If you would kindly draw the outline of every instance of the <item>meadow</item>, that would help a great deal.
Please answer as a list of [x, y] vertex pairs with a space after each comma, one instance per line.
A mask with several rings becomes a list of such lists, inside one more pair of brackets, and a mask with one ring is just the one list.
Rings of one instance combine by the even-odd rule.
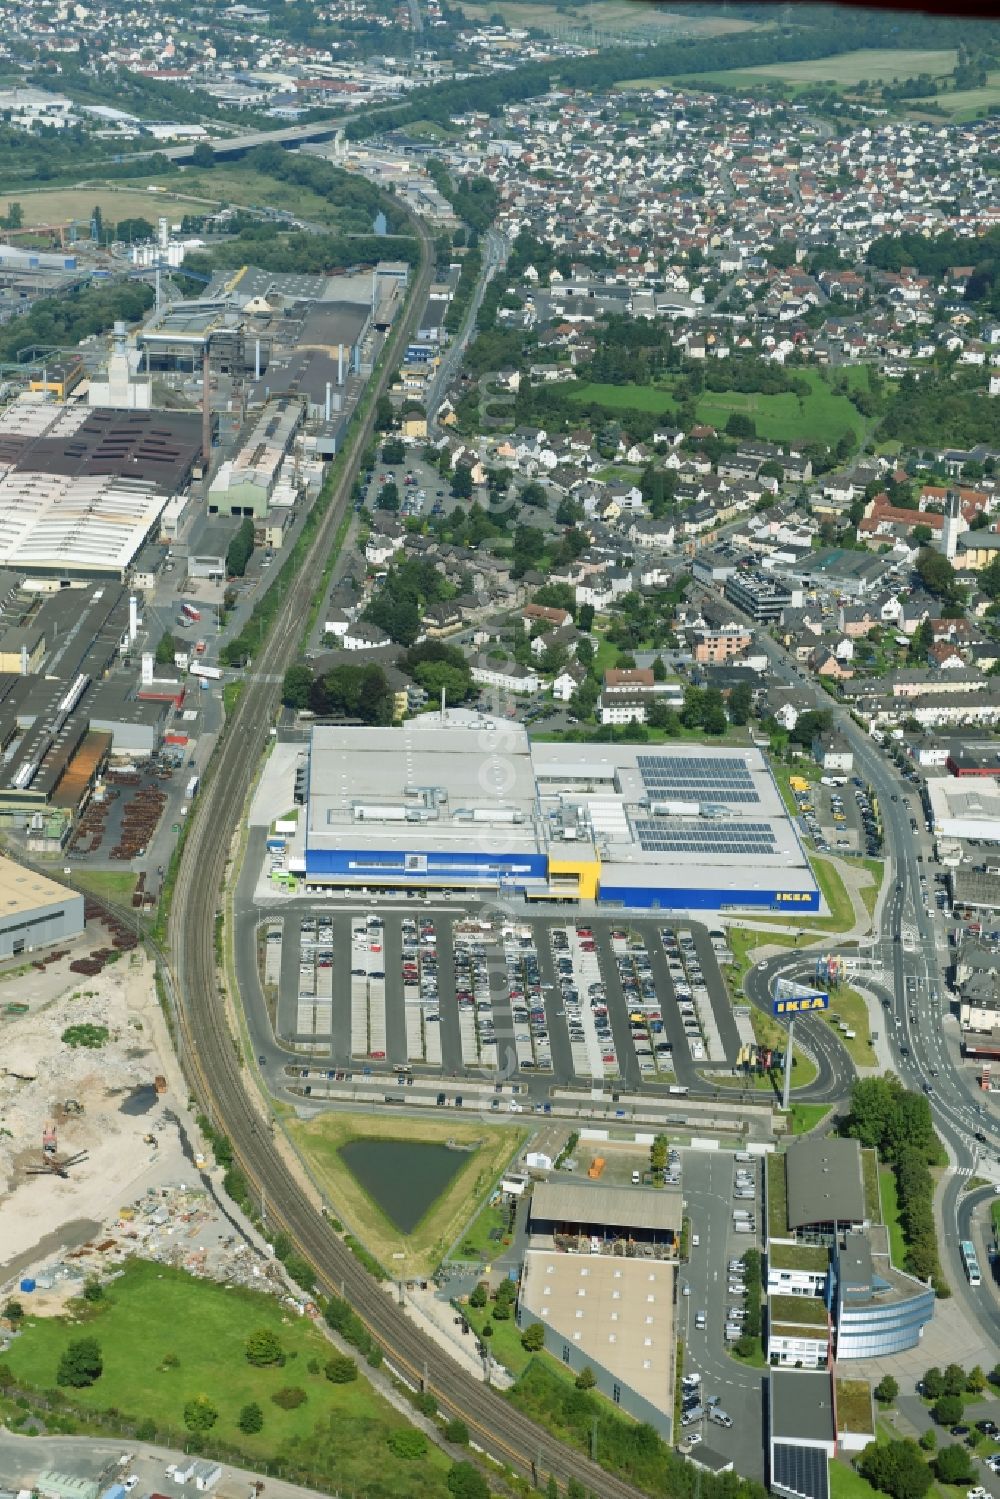
[[[334, 1456], [339, 1488], [389, 1499], [422, 1499], [423, 1495], [444, 1496], [447, 1460], [434, 1446], [417, 1462], [398, 1457], [389, 1445], [391, 1435], [409, 1424], [362, 1378], [337, 1386], [326, 1379], [322, 1367], [335, 1351], [321, 1330], [271, 1296], [199, 1279], [155, 1262], [132, 1260], [107, 1290], [105, 1300], [78, 1316], [35, 1318], [28, 1307], [23, 1330], [4, 1356], [17, 1382], [41, 1390], [55, 1389], [58, 1361], [70, 1340], [86, 1335], [98, 1339], [105, 1371], [93, 1386], [69, 1392], [74, 1403], [101, 1412], [114, 1409], [129, 1417], [154, 1422], [162, 1440], [183, 1432], [183, 1406], [196, 1395], [206, 1394], [219, 1413], [208, 1438], [239, 1449], [251, 1460], [281, 1458], [321, 1473]], [[259, 1368], [246, 1361], [245, 1340], [260, 1327], [276, 1334], [286, 1359], [283, 1366]], [[243, 1434], [237, 1424], [241, 1407], [255, 1401], [265, 1418], [260, 1433]], [[284, 1409], [273, 1401], [274, 1394], [292, 1386], [304, 1391], [306, 1399], [294, 1409]]]

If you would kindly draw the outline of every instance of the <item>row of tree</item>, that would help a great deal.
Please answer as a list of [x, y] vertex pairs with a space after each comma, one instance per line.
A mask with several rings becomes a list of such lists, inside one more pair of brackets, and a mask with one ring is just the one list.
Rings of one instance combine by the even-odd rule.
[[845, 1122], [845, 1132], [878, 1153], [880, 1159], [891, 1165], [895, 1177], [899, 1219], [906, 1247], [905, 1269], [924, 1280], [932, 1282], [939, 1297], [951, 1295], [940, 1264], [932, 1207], [933, 1185], [929, 1167], [944, 1160], [943, 1148], [934, 1131], [929, 1103], [924, 1095], [907, 1090], [895, 1075], [857, 1079], [852, 1088], [850, 1111]]

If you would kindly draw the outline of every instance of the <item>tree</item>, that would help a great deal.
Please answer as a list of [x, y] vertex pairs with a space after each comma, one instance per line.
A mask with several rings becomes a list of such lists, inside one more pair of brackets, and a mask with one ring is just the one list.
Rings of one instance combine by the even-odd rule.
[[964, 1484], [972, 1480], [975, 1470], [970, 1453], [965, 1447], [957, 1443], [951, 1443], [939, 1450], [934, 1461], [935, 1472], [940, 1482], [948, 1484]]
[[394, 513], [400, 509], [400, 498], [398, 486], [395, 482], [390, 480], [382, 485], [377, 494], [375, 504], [376, 508]]
[[88, 1303], [95, 1304], [101, 1302], [104, 1298], [104, 1289], [99, 1279], [95, 1276], [91, 1276], [86, 1279], [83, 1289], [83, 1297]]
[[459, 464], [452, 475], [451, 486], [452, 497], [470, 499], [474, 489], [471, 466], [465, 464]]
[[924, 547], [918, 552], [915, 565], [918, 575], [926, 588], [937, 597], [955, 597], [955, 569], [946, 556], [929, 547]]
[[858, 1471], [876, 1488], [896, 1499], [921, 1499], [932, 1483], [932, 1474], [915, 1442], [903, 1439], [882, 1445], [872, 1442], [864, 1449], [857, 1462]]
[[530, 1324], [523, 1334], [521, 1340], [523, 1348], [527, 1351], [532, 1352], [540, 1351], [544, 1346], [544, 1329], [541, 1323], [535, 1322]]
[[702, 724], [707, 733], [715, 735], [725, 735], [728, 723], [723, 699], [720, 689], [709, 688], [705, 690], [702, 717]]
[[254, 549], [254, 523], [252, 517], [245, 517], [227, 549], [226, 560], [227, 575], [231, 577], [241, 577], [245, 575], [246, 568]]
[[930, 1413], [933, 1419], [938, 1425], [950, 1427], [960, 1422], [964, 1413], [964, 1403], [960, 1395], [943, 1394], [936, 1401], [932, 1407]]
[[198, 1394], [185, 1404], [183, 1412], [184, 1423], [190, 1431], [197, 1433], [204, 1433], [211, 1429], [218, 1419], [218, 1411], [206, 1394]]
[[346, 1355], [335, 1354], [327, 1361], [324, 1371], [327, 1379], [336, 1384], [344, 1384], [353, 1382], [357, 1379], [358, 1373], [357, 1365], [354, 1359]]
[[164, 632], [157, 645], [155, 653], [155, 662], [159, 665], [173, 666], [175, 654], [178, 649], [178, 644], [171, 632]]
[[987, 1379], [982, 1367], [976, 1364], [969, 1372], [966, 1380], [965, 1389], [967, 1393], [978, 1395], [986, 1391]]
[[480, 1309], [486, 1306], [488, 1297], [488, 1292], [486, 1283], [480, 1281], [474, 1288], [469, 1296], [469, 1304], [475, 1308]]
[[60, 1358], [56, 1381], [59, 1386], [68, 1386], [74, 1388], [84, 1388], [93, 1384], [100, 1378], [103, 1371], [103, 1360], [100, 1347], [96, 1339], [92, 1337], [84, 1337], [70, 1342]]
[[296, 710], [307, 709], [314, 678], [312, 670], [308, 665], [301, 663], [290, 666], [286, 671], [282, 687], [282, 700], [285, 705]]
[[469, 1442], [469, 1431], [465, 1422], [459, 1418], [454, 1418], [446, 1423], [443, 1429], [445, 1440], [454, 1445], [466, 1446]]
[[886, 1374], [875, 1388], [874, 1393], [876, 1399], [885, 1404], [891, 1404], [899, 1394], [898, 1381], [890, 1374]]
[[925, 1372], [921, 1382], [923, 1387], [922, 1393], [931, 1400], [935, 1400], [946, 1393], [944, 1377], [940, 1369], [936, 1366], [931, 1366]]
[[967, 1384], [967, 1374], [960, 1364], [953, 1362], [947, 1365], [943, 1372], [944, 1386], [946, 1395], [962, 1396], [966, 1392]]
[[665, 663], [660, 655], [657, 655], [652, 662], [651, 668], [654, 682], [661, 682], [665, 681], [667, 674]]
[[270, 1328], [262, 1327], [251, 1333], [245, 1344], [245, 1355], [248, 1363], [261, 1367], [282, 1366], [285, 1361], [285, 1356], [279, 1340], [274, 1332]]
[[453, 1465], [449, 1471], [447, 1479], [447, 1487], [453, 1499], [490, 1499], [490, 1492], [488, 1484], [479, 1470], [472, 1462], [466, 1460]]
[[534, 508], [547, 509], [547, 495], [543, 486], [536, 482], [531, 482], [520, 490], [519, 497], [522, 505]]
[[250, 1402], [242, 1407], [239, 1413], [237, 1424], [240, 1430], [246, 1434], [255, 1434], [262, 1430], [264, 1422], [262, 1407], [255, 1402]]
[[593, 1369], [589, 1366], [585, 1366], [576, 1376], [575, 1383], [577, 1389], [583, 1391], [587, 1391], [594, 1388], [597, 1382]]
[[930, 527], [925, 524], [919, 524], [914, 526], [911, 532], [911, 539], [921, 547], [925, 547], [931, 543], [933, 539], [933, 532]]
[[919, 1445], [925, 1451], [931, 1452], [935, 1451], [937, 1444], [937, 1438], [933, 1425], [924, 1430], [919, 1439]]
[[193, 165], [202, 168], [212, 168], [215, 163], [215, 153], [209, 142], [199, 141], [193, 149], [191, 160]]
[[752, 707], [752, 689], [748, 683], [738, 683], [730, 693], [728, 704], [729, 718], [734, 725], [744, 725], [748, 723]]
[[6, 1302], [0, 1314], [11, 1323], [15, 1327], [23, 1320], [24, 1314], [24, 1309], [22, 1304], [14, 1298]]
[[593, 630], [595, 610], [594, 605], [590, 603], [585, 603], [580, 605], [577, 614], [577, 625], [581, 632], [588, 633]]
[[382, 460], [386, 465], [393, 466], [401, 465], [405, 458], [405, 448], [401, 439], [396, 436], [385, 441], [382, 450]]

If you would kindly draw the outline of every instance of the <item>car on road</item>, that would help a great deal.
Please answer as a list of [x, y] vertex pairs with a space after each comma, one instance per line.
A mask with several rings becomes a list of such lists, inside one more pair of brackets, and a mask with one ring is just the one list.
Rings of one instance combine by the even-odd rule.
[[969, 1435], [970, 1431], [969, 1425], [959, 1424], [950, 1429], [950, 1434], [954, 1437], [964, 1437]]
[[258, 1054], [258, 1065], [262, 1066], [266, 1065], [266, 1056], [263, 1054]]

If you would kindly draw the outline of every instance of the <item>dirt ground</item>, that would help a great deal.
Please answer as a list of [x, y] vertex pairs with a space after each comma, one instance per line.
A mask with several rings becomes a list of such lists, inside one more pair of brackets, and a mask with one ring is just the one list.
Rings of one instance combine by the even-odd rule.
[[[41, 971], [31, 967], [0, 973], [0, 1011], [12, 1001], [30, 1004], [28, 1015], [0, 1020], [0, 1282], [34, 1246], [57, 1247], [61, 1238], [87, 1237], [86, 1226], [104, 1223], [130, 1195], [133, 1185], [150, 1174], [179, 1173], [186, 1165], [175, 1120], [186, 1113], [187, 1096], [158, 1004], [151, 965], [140, 949], [126, 954], [95, 979], [70, 972], [69, 961], [95, 946], [90, 933], [65, 958]], [[47, 1124], [57, 1130], [57, 1162], [85, 1153], [63, 1176], [50, 1172], [35, 1174], [43, 1160], [42, 1135]], [[101, 1048], [71, 1047], [60, 1039], [67, 1027], [82, 1023], [106, 1027], [110, 1037]], [[157, 1097], [152, 1086], [157, 1075], [167, 1077], [167, 1092]]]

